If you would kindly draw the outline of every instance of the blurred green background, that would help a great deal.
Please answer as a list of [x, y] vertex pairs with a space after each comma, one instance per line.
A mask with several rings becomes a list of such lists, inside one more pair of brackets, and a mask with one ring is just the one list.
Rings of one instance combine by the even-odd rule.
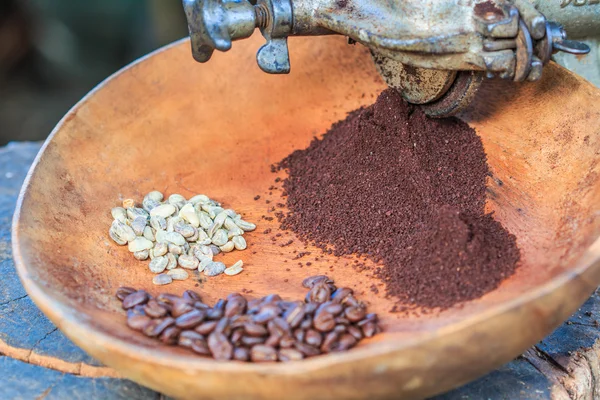
[[67, 110], [93, 87], [115, 71], [139, 57], [157, 48], [187, 35], [187, 25], [180, 0], [0, 0], [0, 146], [15, 140], [43, 140]]

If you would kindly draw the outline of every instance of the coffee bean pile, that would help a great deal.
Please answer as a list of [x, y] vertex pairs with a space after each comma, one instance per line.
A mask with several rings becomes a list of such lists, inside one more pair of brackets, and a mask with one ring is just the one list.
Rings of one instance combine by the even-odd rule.
[[170, 345], [186, 347], [203, 356], [211, 356], [217, 360], [231, 360], [260, 362], [293, 361], [326, 353], [345, 351], [356, 345], [361, 339], [371, 337], [380, 331], [375, 314], [367, 314], [366, 306], [355, 298], [351, 288], [337, 288], [327, 276], [319, 275], [304, 279], [303, 286], [309, 289], [304, 301], [284, 301], [279, 295], [273, 294], [257, 299], [248, 300], [239, 293], [230, 294], [225, 300], [221, 298], [212, 308], [202, 301], [200, 295], [191, 290], [185, 291], [181, 297], [165, 293], [153, 297], [148, 292], [127, 287], [120, 287], [116, 294], [127, 314], [127, 326]]

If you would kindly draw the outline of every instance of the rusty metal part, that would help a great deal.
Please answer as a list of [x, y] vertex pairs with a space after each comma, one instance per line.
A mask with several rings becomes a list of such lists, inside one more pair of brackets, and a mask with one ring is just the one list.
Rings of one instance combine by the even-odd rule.
[[519, 23], [519, 31], [516, 42], [517, 46], [516, 53], [516, 63], [514, 76], [513, 80], [516, 82], [520, 82], [525, 80], [529, 74], [533, 55], [533, 43], [526, 25], [522, 19]]
[[531, 67], [530, 71], [527, 77], [527, 81], [536, 81], [540, 79], [542, 75], [542, 71], [543, 65], [542, 61], [537, 57], [536, 56], [532, 56]]
[[460, 71], [455, 80], [448, 91], [441, 98], [434, 102], [422, 105], [421, 108], [428, 116], [435, 118], [441, 118], [451, 116], [456, 114], [463, 110], [468, 106], [475, 96], [484, 78], [484, 74], [476, 71]]
[[376, 53], [372, 53], [373, 58], [377, 69], [389, 86], [399, 91], [405, 100], [413, 104], [423, 104], [432, 102], [438, 99], [445, 94], [453, 83], [455, 79], [457, 72], [431, 69], [426, 69], [410, 66]]
[[537, 39], [538, 40], [543, 38], [546, 32], [546, 20], [545, 16], [541, 13], [533, 6], [529, 0], [513, 0], [514, 5], [518, 8], [521, 19], [524, 21], [533, 39]]

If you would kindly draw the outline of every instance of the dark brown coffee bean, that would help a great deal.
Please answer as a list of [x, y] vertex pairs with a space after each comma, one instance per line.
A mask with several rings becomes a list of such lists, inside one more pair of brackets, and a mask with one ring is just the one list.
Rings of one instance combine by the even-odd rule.
[[145, 315], [135, 314], [131, 314], [127, 319], [127, 325], [132, 329], [140, 331], [142, 330], [152, 321], [151, 318]]
[[344, 313], [347, 319], [352, 322], [357, 322], [363, 319], [366, 315], [366, 311], [364, 307], [362, 306], [356, 306], [352, 307], [349, 307], [345, 309]]
[[364, 319], [357, 323], [357, 326], [362, 326], [369, 322], [377, 322], [377, 315], [373, 313], [370, 313], [366, 315]]
[[212, 332], [208, 337], [208, 347], [211, 353], [216, 360], [222, 361], [231, 359], [233, 355], [233, 347], [224, 334], [217, 332]]
[[235, 315], [240, 315], [244, 313], [246, 309], [247, 302], [245, 298], [239, 294], [235, 293], [228, 296], [227, 299], [227, 303], [223, 314], [227, 317], [231, 317]]
[[283, 348], [285, 349], [280, 349], [278, 352], [278, 357], [279, 361], [285, 362], [302, 360], [304, 357], [301, 351], [289, 348]]
[[352, 295], [348, 295], [342, 300], [341, 304], [346, 306], [349, 307], [354, 307], [359, 306], [362, 304]]
[[308, 304], [304, 304], [304, 310], [305, 314], [312, 314], [315, 312], [319, 305], [316, 303], [306, 303]]
[[182, 298], [172, 294], [164, 293], [162, 293], [157, 296], [156, 300], [159, 302], [170, 304], [172, 305], [175, 302], [182, 301], [187, 302], [187, 300], [183, 299]]
[[313, 319], [310, 315], [306, 315], [303, 321], [301, 322], [300, 327], [302, 329], [309, 329], [312, 327], [313, 323]]
[[328, 283], [327, 286], [329, 287], [330, 293], [332, 293], [336, 291], [337, 289], [337, 287], [332, 283]]
[[204, 320], [205, 316], [205, 312], [197, 309], [192, 309], [192, 310], [176, 318], [176, 326], [182, 329], [191, 329], [197, 326]]
[[341, 287], [343, 288], [339, 288], [333, 292], [331, 296], [331, 300], [336, 303], [342, 303], [343, 300], [348, 296], [353, 294], [353, 290], [349, 288], [345, 287]]
[[166, 313], [171, 313], [173, 307], [171, 303], [166, 303], [157, 299], [157, 304], [158, 304], [168, 312]]
[[231, 328], [229, 327], [230, 319], [226, 317], [224, 317], [220, 320], [219, 320], [213, 332], [220, 333], [225, 334], [223, 335], [229, 336], [230, 332], [231, 332]]
[[282, 300], [282, 298], [277, 294], [270, 294], [262, 298], [262, 304], [275, 303], [276, 303]]
[[218, 321], [206, 321], [198, 325], [194, 330], [198, 333], [203, 335], [207, 335], [211, 333], [215, 328], [218, 323]]
[[297, 302], [285, 301], [280, 301], [278, 302], [277, 303], [278, 307], [285, 312], [288, 309], [296, 304], [297, 304]]
[[226, 305], [226, 301], [222, 299], [219, 299], [212, 309], [208, 310], [206, 315], [207, 319], [216, 320], [217, 320], [221, 319], [224, 315], [224, 310]]
[[261, 324], [269, 321], [278, 316], [281, 311], [276, 304], [267, 304], [262, 306], [260, 310], [257, 314], [253, 316], [253, 322]]
[[325, 335], [323, 342], [321, 345], [320, 350], [325, 353], [332, 351], [332, 348], [335, 346], [340, 335], [338, 332], [332, 331]]
[[283, 315], [283, 316], [288, 323], [293, 328], [297, 327], [302, 321], [304, 317], [305, 313], [303, 305], [300, 303], [296, 303], [287, 309]]
[[205, 339], [200, 339], [192, 341], [191, 348], [193, 351], [199, 354], [209, 356], [211, 355], [211, 351]]
[[362, 330], [355, 326], [351, 325], [347, 327], [347, 332], [353, 336], [357, 341], [361, 340], [363, 337]]
[[308, 357], [319, 355], [320, 353], [319, 349], [316, 348], [305, 343], [297, 342], [293, 346], [305, 356]]
[[342, 305], [337, 303], [334, 303], [330, 301], [326, 301], [328, 302], [323, 303], [317, 308], [317, 312], [319, 312], [319, 310], [323, 310], [335, 316], [339, 315], [344, 309]]
[[272, 335], [268, 336], [264, 343], [266, 346], [277, 347], [278, 347], [282, 336], [278, 334], [270, 334]]
[[252, 346], [258, 344], [262, 344], [266, 341], [266, 337], [245, 336], [244, 336], [243, 336], [241, 340], [241, 343], [247, 346]]
[[279, 344], [279, 346], [282, 348], [287, 348], [292, 347], [295, 342], [295, 340], [293, 337], [289, 336], [284, 336], [280, 339]]
[[178, 343], [178, 344], [183, 347], [191, 347], [194, 340], [205, 340], [204, 336], [194, 331], [190, 330], [182, 330], [179, 336]]
[[178, 342], [178, 338], [181, 331], [179, 328], [172, 326], [165, 329], [160, 336], [160, 340], [164, 343], [170, 345], [176, 344]]
[[346, 334], [341, 335], [337, 343], [332, 349], [332, 351], [344, 351], [349, 349], [354, 346], [357, 342], [357, 340], [350, 334], [346, 333]]
[[319, 348], [322, 342], [323, 338], [321, 333], [315, 330], [311, 329], [310, 329], [306, 331], [305, 336], [305, 343], [315, 347]]
[[335, 319], [333, 315], [323, 310], [321, 310], [315, 314], [315, 317], [313, 323], [314, 328], [322, 332], [327, 332], [332, 330], [335, 326]]
[[129, 295], [137, 291], [136, 290], [136, 289], [129, 287], [120, 287], [116, 292], [116, 297], [121, 301], [122, 301]]
[[347, 318], [339, 316], [335, 318], [335, 321], [336, 325], [350, 325], [350, 321]]
[[165, 318], [152, 320], [158, 322], [157, 324], [150, 324], [144, 329], [144, 333], [148, 336], [153, 337], [159, 336], [165, 329], [175, 324], [175, 319], [170, 317]]
[[239, 328], [234, 330], [233, 329], [230, 340], [233, 345], [239, 346], [241, 343], [241, 339], [245, 333], [243, 329]]
[[147, 315], [154, 318], [160, 318], [166, 315], [167, 313], [167, 309], [162, 306], [155, 300], [151, 300], [144, 306], [144, 310]]
[[128, 309], [132, 308], [137, 305], [142, 305], [146, 303], [150, 297], [147, 292], [143, 290], [138, 291], [130, 294], [124, 298], [122, 305], [123, 309]]
[[272, 320], [268, 322], [267, 326], [270, 333], [272, 334], [276, 334], [280, 336], [287, 335], [291, 334], [290, 326], [289, 325], [283, 318], [277, 317]]
[[295, 329], [293, 333], [293, 337], [298, 341], [300, 342], [304, 342], [306, 331], [302, 329]]
[[271, 362], [277, 360], [277, 351], [272, 347], [264, 345], [254, 345], [251, 349], [250, 355], [251, 361], [258, 362]]
[[256, 313], [259, 311], [260, 307], [262, 304], [262, 299], [251, 299], [253, 300], [248, 301], [247, 307], [248, 311], [246, 311], [250, 314]]
[[251, 323], [251, 319], [249, 315], [234, 315], [234, 316], [230, 318], [230, 328], [233, 329], [239, 328], [245, 326], [245, 324], [250, 323]]
[[196, 301], [193, 305], [194, 307], [198, 309], [205, 310], [210, 309], [211, 307], [204, 303], [200, 301]]
[[334, 331], [340, 333], [340, 334], [343, 333], [347, 332], [347, 326], [345, 325], [336, 325], [333, 330]]
[[330, 281], [328, 277], [324, 275], [315, 275], [317, 276], [312, 276], [304, 279], [302, 283], [302, 286], [309, 289], [311, 289], [316, 285], [329, 283], [327, 282]]
[[191, 305], [186, 301], [176, 300], [178, 301], [173, 302], [172, 305], [171, 315], [176, 318], [180, 317], [180, 316], [185, 314], [194, 310], [193, 306]]
[[240, 361], [248, 361], [250, 357], [250, 352], [248, 348], [242, 347], [235, 347], [233, 355], [233, 359]]
[[132, 315], [146, 315], [145, 308], [145, 306], [143, 305], [137, 305], [132, 308], [128, 309], [127, 312], [128, 317]]
[[189, 300], [193, 303], [197, 302], [197, 301], [201, 302], [202, 301], [200, 295], [196, 292], [192, 290], [187, 290], [183, 292], [182, 298], [185, 299]]
[[254, 336], [258, 337], [267, 335], [268, 331], [264, 325], [257, 324], [255, 323], [249, 322], [245, 324], [244, 325], [244, 329], [248, 336]]
[[328, 286], [324, 284], [317, 284], [308, 292], [305, 299], [306, 303], [322, 303], [328, 301], [330, 297], [331, 292]]
[[372, 337], [376, 332], [377, 331], [377, 327], [375, 322], [370, 321], [368, 322], [362, 326], [362, 330], [365, 337], [368, 338]]

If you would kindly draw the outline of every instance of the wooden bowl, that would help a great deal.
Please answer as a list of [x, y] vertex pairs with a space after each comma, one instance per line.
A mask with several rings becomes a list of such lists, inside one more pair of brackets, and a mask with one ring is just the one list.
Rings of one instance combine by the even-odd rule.
[[[261, 219], [269, 206], [263, 200], [275, 176], [268, 167], [311, 140], [351, 110], [371, 103], [385, 86], [363, 46], [348, 46], [341, 37], [299, 38], [290, 40], [293, 71], [289, 76], [271, 76], [260, 71], [254, 61], [260, 38], [255, 36], [203, 65], [193, 62], [187, 40], [168, 46], [115, 74], [79, 102], [57, 126], [32, 167], [22, 191], [14, 221], [13, 241], [15, 262], [25, 288], [37, 305], [68, 337], [94, 357], [135, 381], [174, 397], [211, 399], [418, 398], [438, 393], [467, 382], [511, 360], [547, 334], [576, 309], [600, 282], [600, 164], [600, 91], [582, 79], [553, 64], [546, 67], [541, 82], [521, 84], [502, 83], [486, 86], [469, 113], [462, 116], [482, 137], [493, 175], [489, 182], [488, 207], [510, 232], [517, 236], [523, 260], [519, 271], [494, 291], [481, 298], [437, 314], [410, 316], [390, 313], [391, 302], [367, 289], [378, 282], [368, 274], [356, 272], [342, 259], [325, 258], [300, 267], [291, 251], [305, 249], [298, 239], [286, 248], [274, 245], [265, 229], [279, 230], [276, 222]], [[164, 346], [128, 329], [114, 291], [121, 285], [143, 288], [155, 294], [166, 290], [180, 294], [184, 289], [197, 289], [211, 302], [232, 292], [250, 289], [254, 297], [276, 292], [293, 299], [303, 295], [302, 278], [316, 273], [328, 273], [339, 285], [353, 286], [381, 317], [385, 332], [347, 352], [323, 356], [288, 364], [257, 364], [214, 361], [181, 349]], [[197, 287], [194, 278], [165, 287], [153, 287], [148, 267], [108, 240], [109, 210], [123, 198], [139, 198], [153, 189], [186, 195], [206, 193], [258, 223], [258, 230], [247, 235], [250, 250], [225, 255], [226, 264], [242, 257], [247, 267], [241, 275], [211, 278]], [[284, 232], [279, 243], [295, 237]]]

